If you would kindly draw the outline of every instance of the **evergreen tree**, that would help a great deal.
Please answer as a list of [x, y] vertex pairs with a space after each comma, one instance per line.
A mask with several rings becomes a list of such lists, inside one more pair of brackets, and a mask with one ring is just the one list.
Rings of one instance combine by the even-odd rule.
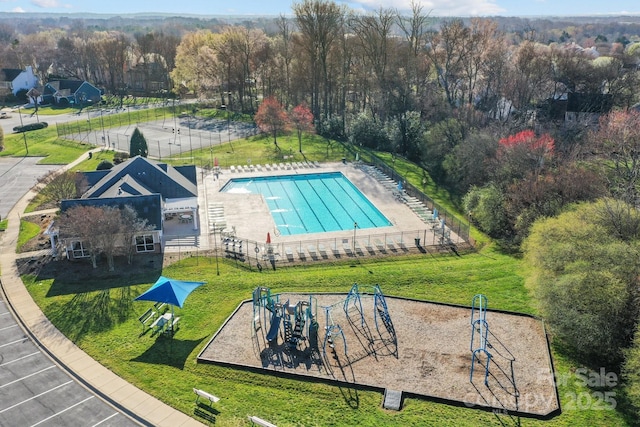
[[136, 127], [132, 135], [130, 142], [130, 157], [133, 157], [139, 155], [146, 158], [148, 155], [148, 146], [146, 140], [140, 130]]

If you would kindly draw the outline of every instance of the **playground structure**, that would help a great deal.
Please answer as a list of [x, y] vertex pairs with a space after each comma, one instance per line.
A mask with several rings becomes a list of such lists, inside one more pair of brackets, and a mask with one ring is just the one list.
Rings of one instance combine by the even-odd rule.
[[[383, 331], [380, 330], [380, 323], [385, 326], [385, 330], [391, 338], [390, 340], [396, 345], [396, 336], [384, 295], [379, 285], [371, 286], [371, 293], [362, 292], [362, 285], [353, 284], [344, 301], [323, 307], [325, 311], [325, 338], [323, 343], [322, 352], [324, 360], [329, 361], [327, 354], [327, 345], [332, 353], [332, 359], [338, 360], [338, 355], [336, 351], [336, 345], [342, 342], [346, 365], [376, 352], [376, 339], [371, 333], [366, 322], [366, 315], [362, 302], [363, 298], [373, 298], [373, 315], [375, 327], [379, 337], [383, 337]], [[341, 306], [349, 325], [360, 337], [364, 337], [367, 344], [365, 353], [349, 355], [347, 341], [342, 325], [336, 322], [332, 314], [333, 309]]]
[[307, 301], [299, 301], [292, 305], [288, 299], [285, 303], [280, 302], [280, 294], [272, 295], [269, 288], [259, 287], [253, 290], [253, 320], [252, 337], [265, 325], [270, 325], [265, 337], [269, 343], [277, 343], [282, 325], [283, 339], [291, 348], [296, 348], [300, 343], [310, 342], [311, 347], [317, 347], [317, 335], [318, 325], [316, 319], [317, 306], [312, 295]]
[[[379, 285], [370, 286], [370, 292], [362, 292], [362, 286], [355, 283], [351, 288], [344, 300], [322, 307], [325, 313], [324, 337], [322, 337], [322, 357], [328, 369], [331, 359], [340, 365], [349, 364], [375, 352], [375, 339], [368, 327], [362, 300], [367, 297], [373, 300], [372, 314], [379, 341], [396, 343], [395, 331], [384, 295]], [[300, 300], [293, 305], [289, 300], [282, 302], [279, 294], [272, 294], [269, 288], [259, 287], [254, 289], [252, 301], [253, 310], [252, 323], [252, 335], [254, 339], [263, 326], [269, 325], [264, 336], [269, 345], [277, 345], [280, 339], [292, 349], [302, 349], [301, 344], [305, 342], [311, 351], [319, 351], [319, 325], [317, 319], [317, 298], [311, 294], [307, 300]], [[368, 344], [366, 353], [350, 357], [348, 350], [347, 338], [344, 331], [345, 327], [355, 328]], [[347, 321], [342, 324], [335, 320], [334, 310], [341, 308]], [[342, 347], [345, 360], [339, 360], [336, 347]], [[327, 354], [327, 348], [332, 354], [330, 358]], [[380, 339], [384, 335], [389, 338], [385, 340]]]
[[[473, 378], [474, 368], [476, 360], [480, 363], [480, 354], [484, 355], [486, 360], [485, 367], [485, 372], [484, 383], [488, 387], [489, 368], [492, 356], [487, 349], [487, 339], [489, 331], [489, 327], [486, 319], [487, 299], [485, 295], [481, 294], [477, 294], [472, 298], [471, 319], [471, 326], [472, 330], [471, 336], [470, 349], [472, 353], [472, 358], [470, 370], [470, 382], [473, 382]], [[475, 343], [476, 332], [479, 343]]]
[[[471, 314], [468, 306], [456, 306], [376, 294], [375, 286], [356, 286], [346, 293], [323, 293], [317, 294], [284, 292], [277, 294], [265, 288], [254, 291], [255, 298], [243, 301], [211, 339], [198, 356], [198, 363], [212, 363], [236, 369], [258, 370], [269, 375], [294, 375], [302, 380], [321, 381], [338, 386], [350, 405], [357, 400], [357, 394], [349, 385], [371, 387], [385, 391], [384, 408], [401, 409], [403, 395], [456, 402], [461, 405], [506, 411], [517, 416], [547, 417], [557, 413], [559, 407], [544, 326], [540, 320], [529, 315], [488, 310], [486, 298], [476, 297]], [[304, 314], [308, 305], [318, 306], [319, 328], [309, 328], [310, 320], [305, 320], [303, 339], [294, 348], [285, 339], [284, 326], [285, 306]], [[470, 375], [470, 352], [485, 348], [474, 355], [474, 371], [485, 368], [486, 386], [480, 386], [480, 377]], [[395, 391], [400, 393], [399, 405], [395, 408], [387, 404], [387, 397]], [[486, 369], [484, 351], [491, 354], [490, 368]], [[289, 315], [292, 333], [296, 324], [295, 315]], [[470, 345], [469, 326], [474, 326]], [[280, 321], [274, 321], [274, 313], [280, 315]], [[265, 336], [275, 335], [271, 342]]]

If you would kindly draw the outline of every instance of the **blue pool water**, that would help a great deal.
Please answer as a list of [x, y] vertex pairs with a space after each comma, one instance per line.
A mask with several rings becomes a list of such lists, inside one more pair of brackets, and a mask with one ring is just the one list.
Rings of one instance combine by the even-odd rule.
[[282, 236], [290, 235], [336, 231], [353, 230], [356, 222], [359, 229], [381, 227], [393, 225], [387, 219], [341, 172], [231, 179], [221, 190], [223, 192], [245, 194], [263, 194], [275, 223]]

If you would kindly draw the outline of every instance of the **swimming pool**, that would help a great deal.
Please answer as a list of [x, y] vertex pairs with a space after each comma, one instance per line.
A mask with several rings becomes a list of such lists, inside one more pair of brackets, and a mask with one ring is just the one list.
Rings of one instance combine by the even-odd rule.
[[336, 231], [353, 230], [355, 224], [361, 229], [391, 226], [390, 221], [340, 172], [244, 178], [232, 179], [219, 191], [240, 194], [262, 194], [265, 199], [275, 223], [281, 235], [290, 235]]

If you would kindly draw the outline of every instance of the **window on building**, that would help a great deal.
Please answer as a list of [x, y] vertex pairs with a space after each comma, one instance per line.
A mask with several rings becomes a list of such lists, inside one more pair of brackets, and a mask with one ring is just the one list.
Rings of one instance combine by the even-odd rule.
[[153, 236], [151, 233], [147, 235], [141, 235], [135, 237], [136, 251], [139, 252], [154, 252], [155, 248]]
[[76, 242], [72, 242], [72, 248], [73, 258], [82, 258], [89, 257], [89, 254], [85, 249], [82, 242], [80, 241], [74, 241]]

